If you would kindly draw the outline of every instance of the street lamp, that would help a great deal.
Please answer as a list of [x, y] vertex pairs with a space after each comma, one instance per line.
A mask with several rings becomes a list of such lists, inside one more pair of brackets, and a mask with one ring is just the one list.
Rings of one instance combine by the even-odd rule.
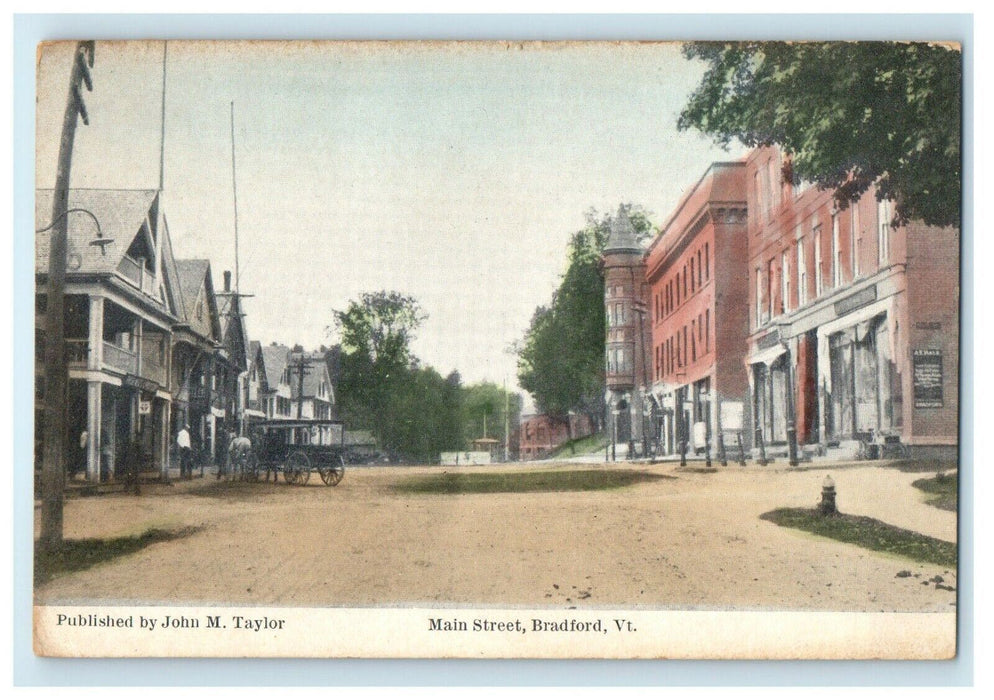
[[794, 401], [794, 395], [792, 375], [792, 360], [789, 349], [784, 342], [786, 331], [790, 325], [787, 321], [776, 324], [780, 338], [780, 342], [784, 344], [786, 351], [785, 376], [785, 398], [787, 418], [788, 461], [790, 466], [798, 466], [799, 462], [798, 458], [796, 434], [796, 419]]
[[644, 302], [636, 301], [632, 303], [632, 311], [638, 315], [639, 324], [640, 354], [642, 360], [643, 370], [643, 391], [641, 396], [642, 406], [642, 456], [645, 457], [648, 453], [648, 439], [646, 427], [646, 414], [647, 412], [646, 393], [649, 389], [649, 384], [646, 357], [644, 338], [644, 319], [646, 311], [646, 306]]

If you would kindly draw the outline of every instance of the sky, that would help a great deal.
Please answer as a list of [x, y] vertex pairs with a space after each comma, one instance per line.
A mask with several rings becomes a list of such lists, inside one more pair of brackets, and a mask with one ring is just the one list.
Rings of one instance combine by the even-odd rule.
[[[444, 375], [457, 369], [466, 383], [486, 380], [516, 388], [516, 359], [507, 348], [523, 336], [536, 306], [547, 303], [566, 265], [566, 245], [590, 208], [614, 212], [622, 201], [644, 206], [657, 226], [713, 161], [739, 158], [745, 150], [724, 151], [698, 132], [677, 132], [675, 120], [704, 67], [683, 58], [675, 43], [600, 43], [168, 42], [97, 43], [92, 92], [85, 95], [91, 123], [77, 130], [72, 169], [72, 187], [158, 189], [161, 163], [164, 208], [176, 258], [209, 258], [218, 289], [224, 270], [235, 270], [235, 205], [232, 174], [232, 106], [233, 102], [240, 291], [246, 294], [247, 328], [253, 339], [314, 347], [336, 343], [332, 314], [365, 291], [394, 290], [416, 297], [428, 317], [412, 345], [415, 354]], [[68, 81], [72, 43], [44, 46], [38, 63], [36, 187], [52, 188]]]

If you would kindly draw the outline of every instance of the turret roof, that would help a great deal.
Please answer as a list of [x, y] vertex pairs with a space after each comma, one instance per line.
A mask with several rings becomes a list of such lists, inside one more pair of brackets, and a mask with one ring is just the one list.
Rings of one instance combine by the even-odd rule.
[[605, 253], [623, 253], [627, 252], [640, 253], [644, 251], [638, 243], [635, 232], [624, 206], [619, 206], [618, 215], [612, 221], [610, 234], [604, 250]]

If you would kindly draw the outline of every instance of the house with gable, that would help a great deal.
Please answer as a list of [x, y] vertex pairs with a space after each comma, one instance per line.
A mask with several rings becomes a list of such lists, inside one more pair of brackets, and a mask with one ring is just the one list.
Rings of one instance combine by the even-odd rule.
[[287, 419], [292, 419], [295, 415], [292, 409], [292, 393], [289, 380], [288, 366], [290, 351], [288, 347], [274, 342], [267, 346], [262, 346], [260, 350], [259, 362], [263, 369], [263, 380], [260, 386], [260, 398], [264, 407], [265, 417], [270, 420]]
[[[129, 442], [137, 440], [143, 449], [145, 469], [164, 474], [169, 462], [173, 400], [170, 384], [173, 329], [183, 312], [175, 277], [167, 268], [172, 249], [160, 207], [160, 192], [149, 190], [72, 189], [69, 196], [65, 313], [66, 356], [69, 376], [67, 396], [54, 399], [64, 403], [67, 425], [65, 452], [69, 476], [96, 482], [119, 477], [122, 454]], [[44, 334], [50, 237], [42, 233], [36, 236], [36, 372], [35, 415], [36, 447], [40, 456], [46, 397], [44, 382]], [[42, 231], [51, 225], [54, 190], [38, 189], [35, 202], [35, 228]], [[41, 466], [36, 455], [36, 470]]]
[[250, 349], [242, 300], [243, 296], [231, 288], [231, 271], [223, 271], [223, 290], [217, 294], [220, 313], [221, 328], [220, 373], [219, 379], [222, 383], [222, 394], [225, 398], [225, 429], [240, 435], [247, 434], [247, 423], [248, 377], [250, 361]]
[[249, 345], [249, 367], [246, 381], [245, 416], [247, 424], [250, 427], [266, 418], [265, 394], [268, 387], [265, 376], [265, 365], [261, 343], [253, 340]]
[[173, 436], [185, 425], [189, 426], [196, 463], [212, 464], [218, 460], [223, 442], [223, 431], [227, 429], [225, 422], [228, 413], [229, 365], [222, 341], [222, 324], [209, 261], [205, 259], [175, 260], [184, 313], [174, 329], [173, 356], [173, 385], [175, 392], [176, 413], [172, 428]]

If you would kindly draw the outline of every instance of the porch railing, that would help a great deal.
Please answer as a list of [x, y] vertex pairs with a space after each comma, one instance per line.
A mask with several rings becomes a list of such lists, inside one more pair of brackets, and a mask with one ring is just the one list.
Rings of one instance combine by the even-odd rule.
[[165, 387], [167, 384], [167, 376], [165, 366], [156, 358], [149, 356], [142, 356], [142, 364], [141, 375], [156, 382], [161, 386]]
[[105, 340], [103, 343], [103, 364], [126, 373], [135, 374], [137, 370], [137, 358], [135, 353], [115, 345]]
[[148, 294], [153, 294], [155, 289], [155, 275], [142, 267], [141, 263], [126, 255], [122, 259], [117, 269], [120, 274], [135, 287]]

